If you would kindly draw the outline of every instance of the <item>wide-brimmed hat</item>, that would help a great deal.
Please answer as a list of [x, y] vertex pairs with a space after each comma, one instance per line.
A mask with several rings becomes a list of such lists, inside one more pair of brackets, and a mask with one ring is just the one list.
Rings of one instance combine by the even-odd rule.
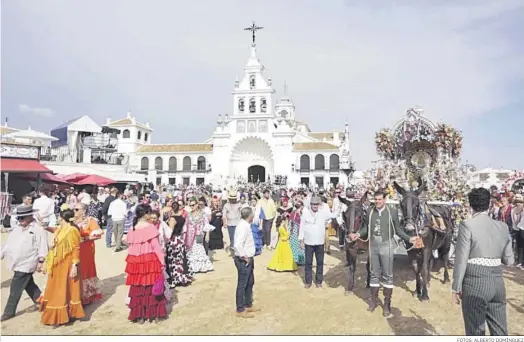
[[321, 204], [321, 200], [320, 197], [316, 196], [315, 196], [311, 198], [310, 204], [313, 205], [317, 205]]
[[515, 194], [513, 198], [513, 202], [516, 203], [524, 203], [524, 196], [521, 194]]
[[23, 204], [19, 206], [15, 208], [15, 209], [11, 214], [11, 216], [15, 217], [19, 217], [30, 216], [34, 214], [39, 211], [38, 209], [34, 209], [32, 205], [27, 205]]
[[229, 192], [228, 199], [233, 200], [237, 200], [238, 198], [237, 192], [236, 190], [232, 190]]

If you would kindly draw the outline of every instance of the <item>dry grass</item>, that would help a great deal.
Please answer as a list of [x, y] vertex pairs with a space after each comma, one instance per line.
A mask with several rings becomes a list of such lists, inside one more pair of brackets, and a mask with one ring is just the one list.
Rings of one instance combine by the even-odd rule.
[[[393, 312], [396, 316], [388, 320], [384, 319], [380, 308], [373, 313], [366, 312], [367, 289], [360, 287], [353, 296], [344, 296], [344, 290], [347, 280], [347, 270], [342, 261], [342, 254], [336, 251], [325, 257], [325, 283], [323, 288], [304, 289], [302, 268], [296, 273], [273, 273], [265, 268], [271, 256], [269, 251], [255, 259], [255, 302], [262, 309], [253, 320], [243, 320], [235, 316], [235, 304], [236, 270], [232, 261], [223, 250], [214, 254], [215, 272], [197, 275], [197, 279], [190, 287], [177, 289], [176, 302], [168, 319], [159, 323], [135, 325], [127, 321], [128, 310], [124, 304], [128, 289], [125, 285], [124, 262], [126, 253], [112, 254], [101, 241], [97, 241], [97, 261], [99, 276], [103, 283], [103, 300], [86, 308], [87, 319], [57, 329], [40, 325], [40, 314], [24, 312], [32, 303], [24, 292], [16, 317], [2, 324], [2, 335], [28, 334], [45, 335], [119, 335], [134, 334], [155, 335], [212, 334], [291, 335], [296, 334], [349, 335], [462, 335], [464, 331], [460, 308], [450, 303], [450, 285], [441, 285], [442, 274], [434, 273], [430, 291], [431, 302], [420, 303], [411, 295], [414, 288], [413, 273], [405, 259], [400, 256], [396, 262], [395, 272], [396, 287], [393, 296]], [[523, 298], [524, 271], [511, 269], [506, 272], [509, 330], [512, 335], [523, 335], [524, 302]], [[11, 273], [2, 261], [1, 292], [3, 310], [9, 293]], [[359, 285], [364, 285], [365, 264], [358, 264]], [[38, 274], [35, 281], [40, 285], [45, 284], [45, 278]]]

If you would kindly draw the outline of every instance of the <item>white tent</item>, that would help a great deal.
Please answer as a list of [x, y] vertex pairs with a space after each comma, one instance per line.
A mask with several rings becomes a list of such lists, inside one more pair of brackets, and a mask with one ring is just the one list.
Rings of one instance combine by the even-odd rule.
[[32, 130], [30, 126], [27, 130], [14, 131], [3, 136], [6, 138], [18, 140], [21, 139], [33, 142], [42, 142], [47, 143], [51, 141], [56, 141], [59, 139], [45, 133], [33, 130]]

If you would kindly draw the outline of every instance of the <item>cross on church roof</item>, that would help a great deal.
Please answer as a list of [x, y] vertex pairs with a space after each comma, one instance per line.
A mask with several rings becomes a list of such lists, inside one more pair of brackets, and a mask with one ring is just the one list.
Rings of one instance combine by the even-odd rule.
[[252, 32], [252, 42], [253, 46], [255, 45], [256, 31], [261, 30], [264, 28], [262, 27], [257, 26], [255, 22], [253, 21], [251, 26], [243, 29]]

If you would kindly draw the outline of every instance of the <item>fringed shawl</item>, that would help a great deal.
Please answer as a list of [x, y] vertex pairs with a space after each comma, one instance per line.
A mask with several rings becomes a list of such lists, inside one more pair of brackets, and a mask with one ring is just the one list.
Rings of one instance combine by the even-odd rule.
[[190, 212], [187, 217], [186, 222], [185, 245], [188, 250], [194, 245], [197, 235], [202, 235], [205, 226], [207, 222], [206, 217], [202, 211], [199, 211], [197, 215], [194, 215], [194, 212]]
[[48, 274], [51, 274], [54, 267], [60, 264], [72, 254], [73, 254], [73, 263], [79, 263], [79, 253], [81, 241], [80, 233], [77, 228], [68, 223], [63, 223], [55, 232], [53, 238], [53, 246], [49, 252], [47, 258], [47, 270]]

